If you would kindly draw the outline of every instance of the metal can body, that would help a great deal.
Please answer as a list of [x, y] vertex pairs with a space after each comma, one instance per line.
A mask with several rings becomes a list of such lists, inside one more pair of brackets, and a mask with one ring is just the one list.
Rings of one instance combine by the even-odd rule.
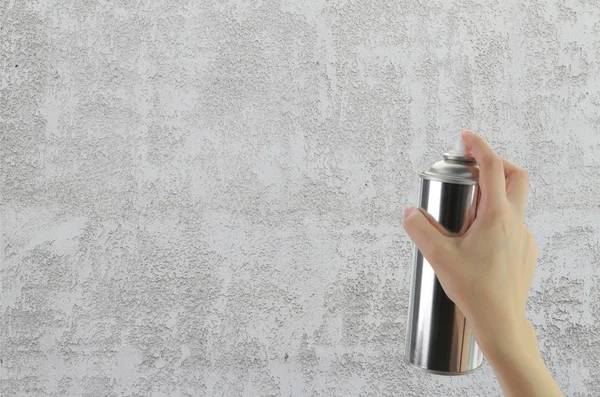
[[[445, 375], [462, 375], [477, 369], [482, 364], [483, 356], [475, 340], [471, 329], [463, 314], [444, 292], [432, 268], [418, 248], [414, 247], [412, 280], [405, 354], [406, 361], [425, 371]], [[443, 226], [450, 232], [461, 234], [465, 232], [475, 218], [479, 189], [475, 178], [470, 175], [466, 179], [435, 177], [422, 172], [419, 199], [419, 205], [427, 211]], [[455, 165], [453, 161], [452, 167], [471, 167], [468, 173], [477, 175], [474, 162], [463, 162]]]

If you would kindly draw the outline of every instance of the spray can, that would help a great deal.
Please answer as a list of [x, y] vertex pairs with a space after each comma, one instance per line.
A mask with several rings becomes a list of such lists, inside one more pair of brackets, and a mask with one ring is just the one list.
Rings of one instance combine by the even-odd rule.
[[[482, 365], [483, 356], [474, 338], [470, 325], [456, 305], [447, 296], [441, 286], [432, 268], [418, 248], [414, 246], [411, 292], [408, 314], [405, 361], [427, 372], [442, 375], [460, 375], [470, 373]], [[460, 234], [464, 233], [475, 219], [479, 192], [478, 180], [479, 169], [474, 159], [466, 155], [464, 146], [460, 140], [452, 152], [443, 154], [443, 160], [436, 163], [428, 170], [420, 173], [419, 206], [426, 210], [443, 226], [451, 233]]]

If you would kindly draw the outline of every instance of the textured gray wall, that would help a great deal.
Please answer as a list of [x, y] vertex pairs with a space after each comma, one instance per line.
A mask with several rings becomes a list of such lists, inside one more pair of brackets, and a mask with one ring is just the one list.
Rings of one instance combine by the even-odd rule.
[[489, 365], [471, 376], [452, 378], [431, 376], [408, 369], [402, 360], [410, 276], [410, 244], [401, 227], [403, 207], [417, 200], [417, 172], [436, 161], [465, 127], [483, 133], [500, 152], [531, 171], [531, 189], [527, 220], [541, 251], [529, 308], [544, 357], [567, 396], [600, 396], [600, 317], [600, 7], [597, 1], [412, 1], [239, 0], [217, 1], [108, 1], [47, 2], [6, 0], [0, 2], [1, 259], [0, 354], [1, 396], [256, 396], [501, 396]]

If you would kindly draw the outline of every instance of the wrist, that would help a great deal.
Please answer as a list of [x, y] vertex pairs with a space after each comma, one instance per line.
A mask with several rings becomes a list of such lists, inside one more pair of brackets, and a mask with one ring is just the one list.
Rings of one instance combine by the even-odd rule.
[[[493, 332], [489, 330], [475, 335], [479, 345], [488, 362], [494, 371], [504, 392], [507, 397], [558, 397], [563, 395], [546, 366], [538, 349], [535, 330], [528, 320], [523, 316], [521, 320], [510, 323], [498, 321]], [[478, 340], [478, 335], [483, 335]]]
[[508, 316], [504, 318], [497, 316], [492, 319], [474, 324], [474, 332], [477, 342], [485, 357], [492, 365], [497, 361], [505, 362], [515, 360], [519, 360], [525, 357], [529, 359], [534, 359], [540, 356], [537, 344], [537, 340], [534, 328], [523, 313], [523, 316]]

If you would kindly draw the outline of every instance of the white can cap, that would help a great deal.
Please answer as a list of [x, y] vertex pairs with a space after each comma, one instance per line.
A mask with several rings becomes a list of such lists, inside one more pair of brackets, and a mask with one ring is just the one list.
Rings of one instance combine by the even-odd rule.
[[464, 157], [466, 153], [466, 148], [462, 140], [460, 139], [455, 142], [455, 144], [454, 148], [451, 152], [452, 155], [460, 156]]

